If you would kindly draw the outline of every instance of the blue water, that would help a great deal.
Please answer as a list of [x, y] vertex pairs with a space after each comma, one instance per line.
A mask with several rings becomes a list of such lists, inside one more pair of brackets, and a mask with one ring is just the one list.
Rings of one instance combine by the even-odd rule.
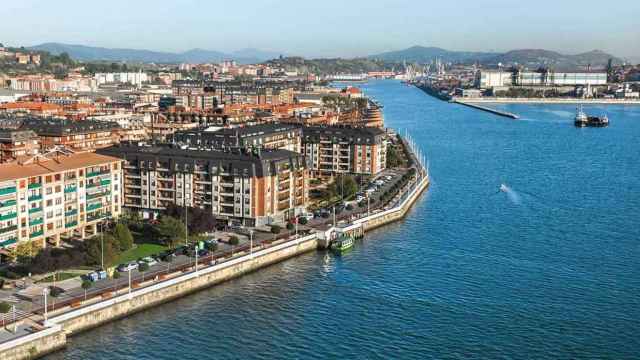
[[[613, 124], [606, 129], [575, 129], [572, 125], [574, 106], [496, 105], [523, 117], [516, 121], [432, 99], [418, 90], [391, 80], [365, 84], [364, 91], [382, 102], [387, 124], [402, 131], [408, 130], [429, 156], [433, 183], [428, 193], [418, 202], [405, 221], [372, 232], [353, 251], [340, 258], [321, 252], [308, 254], [180, 300], [71, 338], [68, 349], [47, 359], [389, 359], [523, 359], [632, 359], [640, 356], [640, 107], [584, 107], [588, 113], [607, 113]], [[513, 190], [510, 194], [498, 191], [502, 182]]]

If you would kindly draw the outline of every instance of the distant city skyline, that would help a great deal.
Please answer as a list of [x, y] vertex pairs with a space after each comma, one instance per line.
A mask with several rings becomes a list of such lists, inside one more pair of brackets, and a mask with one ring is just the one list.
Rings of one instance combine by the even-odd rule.
[[227, 52], [250, 48], [308, 57], [356, 57], [403, 49], [416, 45], [441, 47], [450, 50], [502, 52], [515, 49], [545, 49], [567, 54], [574, 54], [599, 49], [621, 58], [640, 59], [640, 35], [636, 16], [640, 11], [640, 2], [628, 0], [617, 1], [616, 7], [625, 11], [607, 11], [596, 1], [559, 1], [541, 0], [535, 3], [519, 4], [502, 0], [427, 3], [409, 0], [377, 1], [356, 0], [348, 2], [333, 0], [309, 3], [289, 0], [240, 1], [232, 2], [187, 0], [178, 2], [112, 0], [103, 7], [76, 0], [57, 2], [37, 0], [22, 0], [3, 4], [3, 20], [0, 24], [0, 42], [12, 46], [31, 46], [49, 42], [113, 48], [126, 48], [176, 52], [198, 48]]

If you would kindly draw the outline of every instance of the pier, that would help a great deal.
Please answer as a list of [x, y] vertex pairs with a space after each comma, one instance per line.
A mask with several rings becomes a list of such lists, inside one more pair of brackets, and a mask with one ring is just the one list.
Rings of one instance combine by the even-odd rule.
[[508, 112], [502, 111], [495, 109], [476, 104], [471, 103], [462, 101], [457, 99], [452, 101], [452, 102], [473, 108], [483, 111], [491, 113], [497, 115], [513, 119], [519, 119], [519, 116], [515, 114]]

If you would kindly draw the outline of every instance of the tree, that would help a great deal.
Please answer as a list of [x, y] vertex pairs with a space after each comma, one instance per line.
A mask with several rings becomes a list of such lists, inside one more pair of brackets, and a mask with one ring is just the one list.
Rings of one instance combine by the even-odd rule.
[[212, 242], [206, 242], [205, 245], [206, 249], [212, 252], [216, 251], [218, 247], [218, 243], [214, 241], [210, 241]]
[[272, 225], [271, 228], [271, 233], [275, 235], [279, 234], [281, 231], [281, 227], [278, 225]]
[[61, 294], [65, 292], [62, 288], [54, 286], [49, 286], [49, 295], [55, 298], [59, 297]]
[[288, 222], [286, 226], [287, 230], [291, 230], [290, 231], [294, 229], [294, 227], [295, 227], [293, 223], [289, 222]]
[[105, 233], [99, 236], [95, 236], [85, 240], [85, 252], [88, 265], [101, 265], [103, 251], [102, 247], [104, 243], [104, 263], [109, 264], [114, 262], [120, 254], [119, 242], [109, 233]]
[[87, 296], [87, 291], [93, 286], [93, 282], [89, 280], [84, 280], [81, 285], [81, 286], [84, 291], [84, 299], [86, 302]]
[[239, 244], [239, 238], [237, 236], [233, 235], [229, 237], [229, 244], [233, 246], [235, 246]]
[[308, 222], [307, 218], [303, 216], [304, 217], [299, 217], [298, 219], [298, 223], [301, 225], [306, 225]]
[[[188, 207], [188, 224], [189, 232], [193, 234], [201, 234], [215, 230], [216, 220], [211, 211], [195, 207]], [[185, 208], [171, 203], [167, 208], [164, 213], [169, 216], [179, 219], [185, 219]]]
[[115, 227], [113, 234], [118, 243], [120, 251], [125, 251], [131, 249], [133, 245], [133, 237], [130, 231], [127, 226], [123, 223], [118, 223]]
[[171, 247], [175, 247], [184, 242], [185, 238], [185, 227], [182, 221], [170, 216], [162, 216], [157, 226], [155, 227], [158, 237], [162, 244]]

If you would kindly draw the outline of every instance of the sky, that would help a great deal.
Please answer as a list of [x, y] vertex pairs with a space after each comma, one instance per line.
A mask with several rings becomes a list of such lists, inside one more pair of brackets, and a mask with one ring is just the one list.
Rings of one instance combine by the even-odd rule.
[[31, 46], [46, 42], [56, 42], [94, 46], [145, 49], [177, 52], [197, 48], [228, 52], [246, 48], [256, 48], [309, 57], [349, 57], [370, 55], [392, 50], [399, 50], [415, 45], [436, 46], [451, 50], [486, 51], [506, 51], [514, 49], [541, 48], [571, 54], [599, 49], [620, 57], [640, 59], [640, 0], [597, 1], [551, 0], [522, 1], [486, 0], [243, 0], [110, 0], [106, 1], [68, 0], [13, 0], [0, 5], [0, 42], [12, 46]]

